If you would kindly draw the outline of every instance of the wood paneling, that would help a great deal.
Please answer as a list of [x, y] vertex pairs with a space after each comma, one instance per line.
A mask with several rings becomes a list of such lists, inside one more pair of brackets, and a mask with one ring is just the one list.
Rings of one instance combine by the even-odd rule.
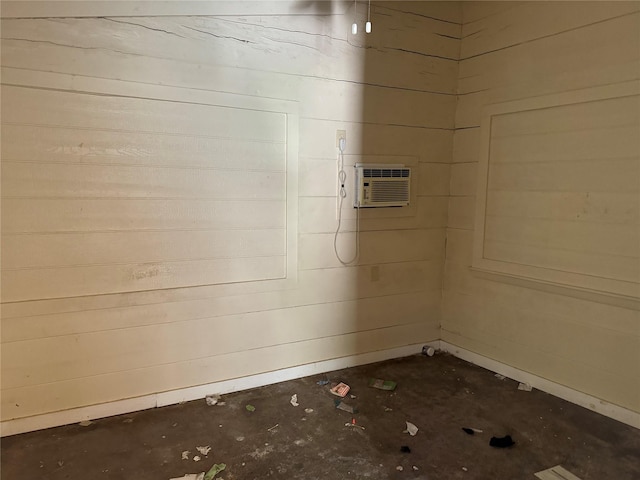
[[[86, 3], [78, 17], [2, 19], [3, 112], [2, 221], [3, 247], [2, 319], [2, 420], [123, 399], [438, 338], [443, 257], [456, 96], [461, 10], [456, 2], [380, 2], [371, 7], [376, 29], [371, 35], [350, 36], [351, 6], [331, 12], [310, 10], [291, 15], [268, 2], [252, 15], [189, 15], [191, 5], [164, 15], [107, 16], [87, 14], [87, 9], [117, 8]], [[411, 207], [363, 211], [360, 265], [344, 267], [335, 260], [332, 243], [336, 224], [336, 129], [347, 130], [346, 163], [361, 160], [407, 164], [416, 169]], [[288, 195], [291, 137], [280, 103], [295, 104], [299, 117], [297, 133], [299, 196]], [[340, 247], [347, 250], [352, 243], [356, 212], [345, 207]], [[244, 280], [291, 272], [284, 255], [298, 259], [293, 283]], [[85, 95], [99, 81], [108, 81], [116, 96]], [[192, 282], [193, 287], [163, 288], [171, 276]], [[117, 282], [129, 282], [137, 292], [108, 293]], [[238, 279], [235, 284], [197, 285], [208, 278]], [[236, 105], [212, 106], [220, 96], [235, 95]], [[181, 93], [167, 103], [159, 100], [173, 87]], [[300, 251], [291, 250], [290, 229], [299, 237]], [[26, 291], [33, 300], [6, 303]], [[297, 206], [296, 219], [286, 217], [291, 201]], [[58, 299], [72, 291], [86, 296]]]
[[[82, 211], [85, 199], [119, 200], [124, 210], [139, 211], [136, 204], [139, 200], [158, 199], [166, 201], [168, 210], [172, 210], [172, 200], [185, 203], [188, 209], [202, 200], [251, 201], [273, 201], [279, 218], [259, 229], [229, 230], [224, 228], [206, 229], [195, 223], [185, 230], [178, 227], [160, 213], [147, 218], [144, 231], [97, 230], [77, 232], [41, 229], [37, 232], [3, 233], [2, 265], [3, 301], [17, 301], [198, 285], [286, 278], [286, 216], [292, 217], [296, 212], [285, 213], [287, 174], [287, 134], [287, 114], [220, 106], [113, 96], [96, 88], [96, 94], [88, 94], [6, 86], [3, 90], [3, 137], [11, 140], [3, 142], [3, 199], [22, 199], [23, 214], [35, 209], [30, 203], [36, 201], [47, 216], [49, 200], [70, 200]], [[157, 158], [154, 154], [167, 138], [181, 138], [182, 148], [165, 151]], [[263, 157], [255, 144], [276, 145], [270, 159]], [[221, 146], [221, 162], [215, 149], [204, 152], [200, 139], [208, 146]], [[150, 148], [131, 147], [139, 136], [145, 144], [158, 144]], [[191, 160], [191, 140], [195, 141], [195, 161]], [[80, 143], [69, 144], [69, 132]], [[68, 134], [60, 139], [55, 134], [58, 130]]]
[[[497, 259], [545, 268], [588, 273], [591, 279], [616, 278], [636, 282], [640, 279], [638, 224], [638, 104], [631, 96], [590, 102], [561, 103], [562, 95], [582, 96], [582, 90], [597, 87], [625, 90], [625, 82], [640, 78], [640, 20], [638, 3], [580, 2], [464, 2], [458, 101], [450, 190], [463, 196], [450, 198], [444, 283], [442, 338], [461, 347], [638, 412], [640, 408], [640, 356], [640, 318], [632, 303], [618, 304], [599, 299], [588, 292], [572, 292], [481, 275], [470, 270], [474, 240], [481, 234], [476, 227], [482, 222], [487, 233], [485, 254]], [[470, 191], [477, 163], [486, 152], [481, 141], [480, 121], [485, 112], [521, 98], [532, 105], [548, 94], [558, 94], [558, 103], [493, 117], [490, 145], [491, 163], [485, 221], [476, 218], [474, 232], [475, 191]]]
[[[456, 114], [456, 124], [457, 128], [479, 126], [483, 105], [548, 94], [622, 82], [637, 79], [640, 50], [636, 29], [640, 18], [640, 13], [631, 13], [620, 17], [603, 14], [601, 21], [534, 40], [512, 45], [505, 42], [497, 31], [493, 32], [501, 48], [461, 61], [459, 86], [460, 98]], [[592, 8], [600, 9], [599, 4], [604, 2], [578, 4], [572, 1], [573, 8], [576, 12]], [[550, 3], [548, 16], [552, 17], [552, 8]], [[588, 52], [588, 54], [579, 54], [575, 52]], [[517, 10], [509, 9], [514, 15]], [[470, 43], [475, 37], [468, 37]], [[636, 2], [635, 9], [640, 10]]]
[[[588, 199], [591, 193], [640, 195], [640, 144], [636, 135], [640, 128], [640, 84], [625, 83], [552, 96], [545, 96], [517, 102], [508, 102], [488, 108], [483, 120], [481, 153], [478, 180], [478, 203], [476, 211], [476, 237], [473, 266], [478, 269], [531, 278], [560, 285], [591, 289], [609, 294], [640, 298], [640, 223], [579, 220], [589, 209], [575, 204], [570, 218], [529, 217], [526, 211], [518, 218], [488, 212], [504, 197], [493, 195], [507, 191], [513, 196], [524, 194], [522, 199], [513, 199], [516, 203], [537, 198], [526, 194], [530, 192], [583, 195]], [[608, 209], [602, 213], [606, 220]]]

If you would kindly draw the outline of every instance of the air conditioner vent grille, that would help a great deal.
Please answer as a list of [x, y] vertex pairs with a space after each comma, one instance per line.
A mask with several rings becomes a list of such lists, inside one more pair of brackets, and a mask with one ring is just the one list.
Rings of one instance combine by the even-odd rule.
[[374, 202], [379, 202], [383, 203], [390, 202], [406, 202], [409, 197], [409, 187], [408, 183], [404, 182], [385, 183], [379, 182], [375, 182], [371, 185], [372, 189], [372, 197]]
[[408, 178], [410, 175], [410, 170], [405, 168], [391, 169], [381, 169], [367, 168], [363, 170], [363, 177], [368, 178]]

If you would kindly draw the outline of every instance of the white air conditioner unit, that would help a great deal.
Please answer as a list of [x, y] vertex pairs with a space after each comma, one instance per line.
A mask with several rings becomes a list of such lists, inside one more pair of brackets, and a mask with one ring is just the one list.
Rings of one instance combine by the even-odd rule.
[[355, 166], [355, 187], [356, 195], [354, 199], [354, 207], [393, 207], [409, 205], [411, 170], [403, 165], [362, 164], [358, 163]]

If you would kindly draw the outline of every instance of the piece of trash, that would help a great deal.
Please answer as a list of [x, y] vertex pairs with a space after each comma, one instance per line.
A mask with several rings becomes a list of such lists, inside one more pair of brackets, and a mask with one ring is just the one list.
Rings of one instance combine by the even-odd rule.
[[64, 465], [64, 461], [58, 461], [57, 463], [59, 467], [62, 467]]
[[185, 474], [184, 476], [170, 479], [171, 480], [203, 480], [204, 478], [204, 472], [197, 474]]
[[401, 466], [397, 466], [396, 469], [398, 471], [403, 471], [403, 467]]
[[271, 427], [268, 429], [267, 430], [267, 431], [271, 431], [279, 426], [279, 424], [275, 424], [275, 425]]
[[350, 388], [347, 384], [341, 382], [332, 388], [330, 390], [331, 393], [340, 397], [345, 397], [348, 392], [349, 392]]
[[555, 480], [559, 479], [568, 480], [580, 480], [580, 478], [576, 476], [564, 468], [560, 465], [535, 473], [534, 476], [542, 480]]
[[246, 410], [250, 412], [254, 412], [256, 410], [254, 406], [250, 404], [247, 404], [245, 408], [246, 408]]
[[352, 427], [359, 428], [363, 430], [365, 430], [365, 427], [352, 423], [347, 422], [346, 424], [345, 422], [345, 427]]
[[240, 442], [244, 441], [245, 437], [243, 436], [238, 436], [237, 438], [236, 436], [236, 441]]
[[371, 378], [367, 386], [383, 390], [390, 391], [394, 391], [398, 383], [391, 381], [387, 380], [387, 381], [380, 379]]
[[518, 390], [527, 391], [531, 391], [532, 389], [531, 385], [530, 385], [527, 383], [519, 383], [518, 388]]
[[80, 421], [78, 425], [85, 427], [86, 427], [92, 424], [93, 422], [90, 420], [86, 420], [84, 421]]
[[188, 460], [190, 456], [190, 451], [186, 450], [182, 452], [182, 460]]
[[335, 400], [335, 406], [336, 408], [353, 414], [358, 413], [358, 412], [357, 408], [351, 406], [339, 400]]
[[298, 400], [297, 398], [297, 394], [293, 394], [295, 395], [292, 395], [290, 401], [291, 405], [295, 407], [299, 406]]
[[201, 457], [197, 455], [193, 457], [193, 461], [196, 462], [200, 461], [201, 459]]
[[473, 429], [469, 428], [467, 428], [463, 427], [462, 430], [466, 433], [470, 435], [474, 435], [475, 431]]
[[507, 377], [501, 374], [497, 373], [494, 376], [500, 380], [505, 380], [506, 378]]
[[513, 446], [515, 443], [512, 439], [510, 435], [506, 435], [505, 437], [492, 437], [490, 440], [490, 446], [498, 448], [507, 448]]
[[400, 447], [400, 451], [403, 453], [411, 453], [411, 450], [409, 446], [404, 445]]
[[393, 409], [385, 406], [384, 409], [385, 412], [389, 412], [393, 411]]
[[207, 445], [208, 446], [202, 446], [196, 447], [196, 450], [203, 455], [207, 456], [211, 450], [211, 447]]
[[317, 385], [323, 386], [329, 384], [329, 380], [319, 380], [317, 383], [316, 381]]
[[422, 354], [430, 357], [434, 355], [435, 354], [435, 350], [433, 347], [426, 345], [422, 347]]
[[214, 464], [208, 472], [204, 475], [203, 480], [211, 480], [219, 473], [226, 469], [226, 464], [222, 463], [220, 464]]
[[483, 433], [483, 430], [474, 428], [472, 428], [470, 429], [476, 433]]
[[406, 423], [407, 427], [408, 428], [402, 432], [404, 433], [408, 433], [412, 436], [414, 436], [416, 435], [418, 431], [418, 427], [412, 423], [407, 421]]
[[462, 470], [466, 472], [468, 471], [467, 467], [462, 467]]
[[413, 467], [412, 465], [412, 469], [415, 471], [418, 471], [419, 469], [418, 467], [414, 465]]
[[220, 395], [214, 394], [210, 395], [207, 395], [205, 398], [206, 404], [209, 406], [213, 406], [217, 404], [220, 400], [221, 399]]
[[314, 409], [312, 408], [306, 408], [305, 411], [305, 413], [309, 414], [310, 413], [314, 412]]

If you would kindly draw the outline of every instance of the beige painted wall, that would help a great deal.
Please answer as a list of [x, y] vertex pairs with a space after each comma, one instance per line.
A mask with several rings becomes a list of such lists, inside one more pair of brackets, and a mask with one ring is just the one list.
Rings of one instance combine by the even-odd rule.
[[[232, 226], [249, 218], [247, 237], [233, 237], [231, 228], [217, 241], [252, 242], [254, 249], [282, 245], [282, 212], [276, 209], [215, 216], [210, 208], [194, 208], [188, 199], [171, 198], [173, 209], [160, 200], [144, 209], [117, 195], [110, 206], [68, 185], [131, 188], [132, 177], [115, 176], [114, 159], [127, 162], [129, 140], [102, 137], [113, 158], [102, 158], [107, 172], [89, 177], [79, 162], [68, 162], [69, 156], [96, 151], [74, 143], [82, 129], [72, 125], [67, 134], [47, 137], [41, 129], [20, 137], [18, 125], [2, 126], [2, 269], [40, 281], [37, 289], [2, 285], [2, 420], [18, 418], [192, 386], [334, 358], [443, 338], [450, 343], [639, 412], [640, 324], [637, 310], [479, 277], [471, 272], [481, 116], [486, 105], [639, 79], [640, 65], [637, 3], [394, 2], [373, 4], [374, 34], [350, 36], [351, 10], [330, 12], [325, 1], [292, 15], [261, 3], [264, 15], [251, 15], [251, 10], [202, 17], [190, 9], [189, 16], [130, 16], [95, 18], [83, 6], [82, 18], [2, 19], [2, 65], [12, 77], [28, 81], [49, 71], [72, 76], [68, 88], [109, 80], [143, 90], [160, 85], [182, 88], [189, 96], [214, 91], [242, 94], [242, 100], [292, 101], [298, 114], [296, 269], [287, 284], [264, 281], [118, 293], [131, 290], [131, 278], [82, 283], [82, 274], [69, 283], [69, 269], [128, 264], [116, 242], [101, 246], [85, 241], [108, 233], [128, 245], [134, 232], [140, 254], [149, 255], [144, 246], [156, 242], [166, 261], [186, 244], [173, 232], [191, 224]], [[359, 161], [405, 163], [417, 174], [410, 208], [363, 212], [360, 266], [342, 267], [334, 257], [332, 243], [336, 219], [336, 129], [348, 131], [347, 165]], [[353, 244], [354, 211], [345, 208], [340, 249], [348, 257]], [[13, 103], [9, 113], [21, 114], [21, 101], [37, 117], [43, 110], [36, 96], [7, 97]], [[274, 236], [263, 245], [251, 238], [254, 221], [268, 222]], [[178, 161], [179, 144], [148, 143], [166, 161]], [[156, 173], [153, 154], [143, 176], [148, 188], [168, 187]], [[207, 236], [196, 242], [202, 250], [185, 249], [196, 257], [210, 254]], [[70, 106], [52, 93], [50, 113]], [[638, 220], [637, 205], [617, 220]], [[80, 121], [91, 119], [91, 110], [82, 102]], [[280, 276], [273, 263], [264, 275]], [[269, 184], [265, 194], [284, 191]], [[23, 117], [22, 124], [38, 123]]]
[[[623, 407], [640, 413], [640, 318], [636, 302], [556, 289], [545, 291], [535, 284], [519, 285], [500, 276], [487, 277], [471, 271], [475, 225], [483, 225], [489, 236], [502, 242], [485, 245], [484, 255], [516, 263], [539, 265], [559, 272], [568, 280], [574, 272], [585, 273], [593, 279], [622, 279], [637, 292], [640, 273], [637, 269], [639, 216], [638, 97], [626, 97], [620, 106], [613, 101], [562, 108], [545, 105], [543, 122], [523, 113], [494, 122], [491, 155], [496, 164], [491, 181], [496, 190], [487, 205], [488, 220], [475, 218], [479, 160], [483, 156], [481, 121], [485, 106], [527, 98], [530, 105], [551, 94], [565, 94], [602, 86], [622, 93], [625, 83], [640, 79], [640, 4], [616, 2], [471, 2], [463, 4], [463, 29], [451, 181], [444, 288], [442, 340]], [[532, 139], [534, 129], [545, 134]], [[528, 125], [524, 132], [518, 132], [519, 124]]]
[[[373, 5], [374, 34], [349, 35], [353, 12], [331, 13], [328, 2], [306, 3], [304, 9], [267, 15], [159, 16], [56, 18], [6, 18], [2, 20], [3, 81], [10, 77], [18, 87], [3, 87], [2, 186], [2, 420], [19, 418], [187, 387], [335, 358], [434, 340], [440, 337], [440, 303], [455, 109], [461, 11], [458, 3], [411, 2]], [[64, 93], [54, 89], [92, 91], [107, 80], [116, 89], [141, 92], [159, 85], [180, 88], [182, 95], [197, 99], [212, 91], [241, 94], [243, 101], [291, 101], [299, 117], [295, 247], [283, 251], [283, 242], [295, 222], [283, 225], [282, 208], [234, 206], [235, 210], [193, 203], [207, 197], [207, 178], [225, 178], [216, 192], [227, 192], [229, 201], [272, 198], [280, 202], [284, 196], [282, 151], [292, 140], [280, 129], [258, 139], [251, 128], [230, 130], [228, 148], [252, 161], [239, 166], [240, 171], [270, 171], [275, 182], [245, 181], [238, 196], [224, 185], [234, 179], [218, 156], [209, 165], [205, 149], [180, 137], [181, 115], [188, 117], [189, 134], [213, 120], [226, 127], [229, 117], [209, 108], [199, 113], [181, 104], [164, 112], [155, 102]], [[361, 212], [361, 254], [358, 266], [342, 267], [334, 257], [332, 243], [336, 220], [336, 129], [347, 130], [347, 165], [360, 161], [408, 164], [417, 175], [409, 208]], [[282, 277], [282, 256], [296, 250], [296, 269], [284, 283], [241, 280]], [[344, 234], [338, 244], [349, 257], [356, 222], [352, 209], [345, 208]], [[271, 163], [245, 146], [256, 141], [272, 142]], [[203, 266], [199, 260], [217, 256], [212, 244], [230, 247], [222, 253], [230, 262]], [[252, 257], [272, 259], [265, 263], [244, 259], [235, 245], [249, 245]], [[155, 264], [154, 269], [128, 276], [140, 258]], [[180, 142], [166, 140], [169, 133], [188, 143], [189, 158], [183, 159]], [[20, 88], [33, 80], [55, 90]], [[237, 121], [246, 126], [258, 117], [251, 115]], [[253, 230], [257, 222], [269, 230], [269, 235]], [[164, 278], [154, 283], [145, 272]], [[157, 136], [143, 141], [143, 130]], [[188, 260], [181, 270], [170, 266]]]

